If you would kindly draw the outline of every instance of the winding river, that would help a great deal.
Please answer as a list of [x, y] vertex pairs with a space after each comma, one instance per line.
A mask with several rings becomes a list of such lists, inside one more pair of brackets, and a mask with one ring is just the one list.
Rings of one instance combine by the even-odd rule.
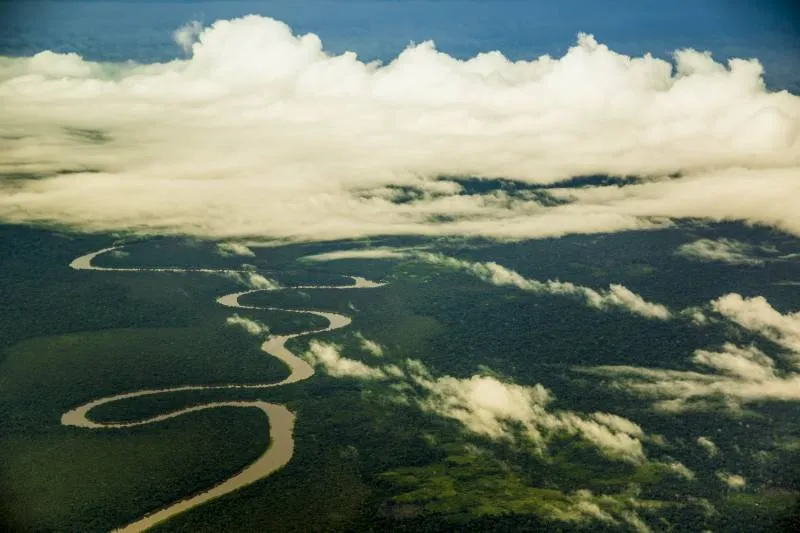
[[[364, 289], [380, 287], [384, 285], [355, 276], [350, 276], [355, 284], [346, 286], [306, 285], [281, 288], [254, 289], [226, 295], [216, 299], [220, 305], [240, 309], [274, 310], [317, 315], [328, 320], [328, 327], [286, 335], [271, 335], [261, 346], [262, 351], [282, 361], [289, 369], [289, 375], [281, 381], [272, 383], [209, 385], [187, 385], [156, 389], [146, 389], [103, 397], [74, 408], [63, 414], [61, 420], [62, 425], [93, 429], [124, 428], [156, 423], [193, 412], [222, 407], [258, 409], [268, 417], [270, 431], [270, 445], [261, 456], [237, 474], [204, 491], [147, 514], [136, 521], [113, 531], [128, 533], [143, 531], [178, 514], [253, 483], [273, 473], [288, 463], [293, 455], [294, 447], [293, 433], [295, 417], [286, 407], [259, 400], [247, 401], [225, 401], [200, 404], [132, 422], [98, 422], [91, 419], [89, 413], [98, 406], [139, 397], [161, 395], [185, 391], [252, 389], [266, 389], [290, 384], [309, 379], [314, 373], [313, 367], [286, 348], [285, 343], [292, 338], [343, 328], [351, 323], [349, 316], [315, 310], [249, 306], [238, 303], [241, 296], [262, 291], [296, 289]], [[233, 270], [158, 268], [113, 268], [93, 266], [93, 259], [102, 254], [115, 250], [120, 247], [110, 247], [79, 257], [70, 263], [70, 267], [77, 270], [124, 272], [194, 272], [213, 273], [240, 272]]]

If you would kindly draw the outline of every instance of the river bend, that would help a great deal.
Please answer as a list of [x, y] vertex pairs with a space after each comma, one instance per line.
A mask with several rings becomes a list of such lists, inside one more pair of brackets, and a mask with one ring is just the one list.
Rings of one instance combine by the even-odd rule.
[[[175, 502], [161, 509], [153, 510], [136, 521], [114, 530], [115, 532], [130, 533], [140, 532], [183, 512], [260, 480], [283, 467], [291, 460], [294, 449], [293, 431], [296, 417], [286, 407], [260, 400], [246, 401], [226, 401], [202, 403], [137, 421], [121, 422], [99, 422], [91, 419], [90, 412], [99, 406], [140, 397], [188, 391], [251, 389], [268, 389], [306, 380], [314, 374], [314, 368], [284, 346], [289, 339], [342, 328], [351, 323], [351, 318], [341, 314], [305, 309], [292, 309], [243, 305], [238, 300], [244, 295], [262, 291], [298, 289], [370, 289], [385, 285], [356, 276], [350, 276], [355, 284], [346, 286], [312, 285], [247, 290], [222, 296], [216, 300], [221, 305], [235, 309], [272, 310], [318, 315], [328, 321], [328, 327], [299, 332], [294, 334], [269, 336], [261, 346], [261, 350], [283, 362], [289, 368], [289, 375], [282, 381], [256, 384], [184, 385], [155, 389], [143, 389], [99, 398], [69, 410], [61, 416], [62, 425], [98, 430], [133, 427], [156, 423], [189, 413], [222, 407], [257, 409], [268, 418], [270, 430], [270, 444], [261, 456], [238, 473], [201, 492]], [[74, 269], [108, 272], [189, 272], [212, 273], [241, 272], [234, 270], [163, 268], [112, 268], [95, 266], [92, 259], [120, 247], [108, 247], [72, 260], [69, 266]]]

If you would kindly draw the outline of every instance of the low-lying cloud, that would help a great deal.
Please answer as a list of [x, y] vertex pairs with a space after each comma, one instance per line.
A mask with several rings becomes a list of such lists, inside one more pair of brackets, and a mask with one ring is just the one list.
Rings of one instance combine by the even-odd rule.
[[719, 240], [701, 239], [680, 246], [676, 253], [687, 258], [707, 262], [721, 262], [736, 265], [762, 265], [766, 262], [766, 258], [756, 255], [757, 252], [772, 252], [776, 250], [759, 246], [755, 246], [739, 241], [724, 238]]
[[303, 261], [320, 262], [353, 259], [398, 259], [407, 258], [412, 253], [414, 249], [410, 249], [390, 247], [377, 247], [373, 248], [339, 250], [306, 256], [302, 258]]
[[528, 292], [568, 296], [580, 299], [589, 306], [600, 310], [621, 309], [644, 317], [665, 320], [673, 317], [668, 308], [663, 305], [649, 302], [620, 284], [611, 284], [607, 290], [597, 290], [567, 282], [552, 280], [542, 281], [525, 278], [518, 273], [493, 262], [471, 262], [432, 253], [417, 253], [416, 257], [431, 263], [468, 272], [487, 282], [497, 286], [513, 286]]
[[370, 354], [376, 357], [381, 357], [384, 353], [383, 347], [377, 342], [373, 340], [367, 338], [360, 332], [356, 334], [356, 337], [359, 341], [362, 349], [363, 349]]
[[600, 412], [585, 414], [551, 408], [552, 394], [540, 384], [528, 386], [506, 382], [492, 376], [476, 375], [469, 378], [458, 378], [450, 376], [434, 376], [421, 361], [408, 360], [402, 365], [388, 364], [374, 366], [343, 356], [340, 346], [313, 340], [304, 357], [331, 376], [367, 380], [392, 380], [396, 382], [393, 388], [404, 403], [414, 403], [422, 409], [442, 417], [459, 421], [467, 431], [493, 439], [513, 441], [521, 438], [538, 453], [546, 453], [547, 443], [556, 435], [572, 435], [592, 443], [608, 456], [612, 458], [638, 463], [647, 460], [642, 444], [646, 437], [641, 427], [629, 420], [614, 414]]
[[643, 432], [639, 426], [624, 418], [606, 413], [584, 415], [564, 410], [550, 410], [547, 405], [552, 401], [551, 393], [541, 385], [525, 386], [503, 382], [493, 377], [475, 375], [464, 380], [448, 376], [433, 378], [423, 374], [411, 374], [411, 379], [425, 391], [425, 395], [419, 402], [423, 409], [458, 421], [471, 432], [497, 439], [503, 438], [512, 439], [516, 433], [515, 426], [522, 426], [524, 436], [532, 441], [543, 452], [548, 440], [558, 433], [576, 435], [594, 444], [609, 456], [639, 462], [645, 459], [642, 441]]
[[[800, 401], [800, 313], [779, 313], [764, 297], [745, 298], [733, 292], [711, 302], [711, 308], [724, 318], [753, 333], [758, 334], [780, 346], [785, 352], [771, 356], [755, 345], [742, 346], [729, 342], [717, 349], [697, 349], [690, 360], [698, 370], [690, 371], [614, 365], [587, 368], [582, 371], [610, 378], [613, 386], [652, 400], [657, 409], [674, 412], [693, 410], [741, 410], [746, 404], [767, 401]], [[717, 448], [706, 437], [698, 441], [712, 456]]]
[[343, 377], [370, 380], [383, 380], [388, 379], [391, 374], [380, 368], [371, 367], [360, 361], [352, 359], [342, 356], [340, 352], [341, 348], [335, 345], [316, 341], [310, 343], [309, 350], [303, 355], [312, 365], [322, 367], [328, 375], [335, 377]]
[[795, 354], [796, 369], [800, 370], [800, 311], [792, 313], [783, 314], [773, 308], [765, 298], [761, 296], [746, 298], [736, 293], [731, 293], [712, 302], [712, 306], [715, 311], [746, 329], [758, 333], [791, 351]]
[[255, 253], [250, 248], [244, 244], [235, 242], [221, 242], [223, 243], [218, 243], [216, 249], [219, 254], [226, 257], [234, 256], [247, 257], [254, 257]]
[[717, 471], [717, 478], [730, 488], [733, 489], [743, 489], [746, 485], [746, 481], [744, 477], [740, 475], [735, 474], [725, 471]]
[[701, 436], [696, 439], [697, 444], [703, 448], [709, 457], [715, 457], [718, 453], [718, 448], [716, 444], [708, 437]]
[[[511, 239], [664, 227], [673, 218], [694, 217], [764, 224], [799, 235], [800, 98], [787, 92], [769, 92], [764, 85], [759, 62], [735, 58], [724, 65], [695, 50], [677, 50], [673, 63], [649, 56], [631, 57], [617, 53], [583, 33], [565, 55], [511, 62], [498, 52], [483, 53], [463, 62], [438, 51], [430, 41], [410, 46], [387, 65], [360, 62], [355, 54], [328, 55], [316, 34], [297, 36], [282, 22], [255, 15], [202, 27], [193, 23], [174, 34], [190, 57], [161, 64], [108, 64], [87, 61], [76, 55], [42, 52], [31, 57], [0, 59], [0, 134], [3, 144], [0, 172], [16, 178], [0, 182], [0, 222], [62, 224], [89, 231], [128, 231], [232, 239], [278, 239], [321, 240], [395, 234], [472, 235]], [[627, 186], [550, 189], [556, 204], [495, 192], [469, 194], [441, 176], [503, 177], [528, 183], [552, 183], [577, 175], [645, 176], [644, 181]], [[401, 202], [380, 192], [391, 186], [411, 187], [421, 193], [414, 200]]]
[[251, 269], [246, 269], [239, 271], [220, 271], [221, 275], [239, 284], [249, 288], [262, 290], [266, 289], [273, 290], [280, 288], [280, 285], [275, 281], [262, 275]]
[[250, 334], [256, 336], [269, 335], [269, 328], [264, 324], [258, 321], [235, 314], [234, 315], [226, 319], [226, 324], [230, 326], [235, 326], [240, 327]]
[[671, 318], [672, 314], [665, 305], [645, 301], [642, 297], [620, 284], [611, 284], [607, 290], [597, 290], [567, 282], [552, 280], [542, 281], [525, 278], [518, 273], [494, 262], [471, 262], [435, 253], [427, 252], [412, 248], [400, 248], [382, 247], [373, 249], [354, 249], [329, 252], [304, 257], [303, 260], [316, 261], [328, 261], [344, 259], [412, 259], [467, 272], [495, 286], [512, 286], [532, 293], [559, 295], [577, 298], [583, 301], [589, 306], [601, 310], [620, 309], [649, 318], [665, 320]]

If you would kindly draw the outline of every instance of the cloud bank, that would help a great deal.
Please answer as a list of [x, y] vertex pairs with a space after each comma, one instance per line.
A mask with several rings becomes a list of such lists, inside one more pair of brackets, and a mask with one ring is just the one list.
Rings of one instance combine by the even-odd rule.
[[[432, 41], [410, 46], [387, 65], [360, 62], [355, 53], [327, 54], [316, 34], [296, 35], [282, 22], [253, 15], [204, 27], [194, 23], [177, 31], [174, 37], [190, 56], [161, 64], [108, 64], [86, 61], [77, 55], [46, 52], [23, 58], [0, 58], [0, 173], [0, 222], [64, 224], [85, 230], [181, 234], [221, 239], [250, 238], [318, 240], [393, 234], [474, 235], [511, 239], [664, 227], [671, 218], [694, 217], [765, 224], [799, 235], [800, 98], [787, 92], [770, 92], [763, 86], [761, 65], [755, 60], [732, 59], [726, 66], [695, 50], [678, 50], [672, 63], [651, 56], [631, 57], [617, 53], [583, 33], [564, 55], [511, 62], [498, 52], [485, 52], [463, 62], [438, 51]], [[495, 191], [468, 195], [458, 183], [439, 180], [443, 176], [503, 177], [532, 184], [552, 183], [575, 175], [646, 176], [634, 186], [552, 189], [557, 205]], [[385, 191], [389, 185], [414, 188], [414, 200], [400, 202]]]

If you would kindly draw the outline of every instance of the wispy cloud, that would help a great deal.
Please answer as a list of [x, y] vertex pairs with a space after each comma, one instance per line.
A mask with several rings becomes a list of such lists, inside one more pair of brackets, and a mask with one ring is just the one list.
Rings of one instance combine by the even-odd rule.
[[694, 472], [690, 469], [680, 462], [674, 462], [668, 463], [668, 467], [678, 476], [684, 479], [689, 480], [694, 480], [696, 476]]
[[356, 337], [359, 341], [363, 349], [372, 355], [376, 357], [380, 357], [384, 355], [383, 347], [377, 342], [373, 340], [366, 338], [361, 332], [356, 333]]
[[697, 350], [692, 360], [698, 367], [698, 371], [682, 371], [629, 366], [602, 366], [585, 369], [581, 371], [611, 378], [614, 386], [654, 400], [656, 409], [673, 412], [691, 410], [731, 409], [740, 410], [744, 404], [768, 400], [777, 401], [800, 401], [800, 374], [792, 373], [784, 374], [777, 371], [773, 360], [755, 347], [741, 347], [728, 343], [719, 351]]
[[258, 273], [253, 270], [246, 270], [240, 271], [220, 271], [220, 275], [221, 275], [251, 289], [271, 289], [273, 290], [279, 288], [280, 286], [277, 282]]
[[217, 252], [223, 256], [255, 257], [255, 253], [248, 247], [244, 244], [235, 242], [223, 242], [217, 244]]
[[241, 327], [251, 335], [260, 336], [269, 334], [269, 328], [264, 324], [258, 321], [235, 314], [234, 315], [226, 319], [226, 325]]
[[718, 471], [717, 476], [720, 480], [730, 488], [735, 489], [743, 489], [746, 485], [746, 481], [744, 477], [740, 475], [735, 474], [725, 471]]
[[635, 494], [610, 495], [600, 494], [595, 494], [588, 490], [578, 490], [569, 496], [567, 506], [554, 505], [550, 512], [555, 519], [567, 522], [585, 523], [590, 522], [599, 522], [606, 525], [612, 524], [619, 528], [639, 533], [650, 533], [651, 529], [638, 513], [649, 508], [654, 503], [638, 499]]
[[620, 284], [611, 284], [607, 290], [597, 290], [567, 282], [550, 280], [544, 281], [525, 278], [518, 273], [494, 262], [471, 262], [435, 253], [425, 251], [419, 248], [399, 248], [383, 247], [374, 249], [355, 249], [330, 252], [305, 257], [303, 260], [326, 261], [350, 258], [375, 258], [412, 259], [422, 261], [451, 269], [465, 271], [493, 285], [500, 286], [512, 286], [528, 292], [567, 296], [583, 300], [588, 306], [603, 310], [620, 309], [649, 318], [666, 320], [673, 316], [666, 306], [646, 301], [642, 297]]
[[[697, 368], [696, 372], [629, 366], [603, 366], [581, 369], [586, 372], [610, 377], [615, 386], [652, 399], [656, 408], [667, 411], [722, 409], [740, 410], [745, 404], [763, 401], [800, 401], [800, 313], [779, 313], [764, 297], [745, 298], [734, 292], [711, 302], [711, 308], [725, 318], [780, 345], [789, 352], [771, 357], [755, 345], [741, 346], [728, 342], [716, 350], [697, 349], [691, 360]], [[697, 442], [711, 451], [710, 441]]]
[[568, 296], [580, 299], [590, 306], [601, 310], [620, 309], [649, 318], [665, 320], [671, 318], [672, 314], [664, 305], [649, 302], [620, 284], [611, 284], [607, 290], [597, 290], [567, 282], [550, 280], [542, 281], [527, 278], [494, 262], [471, 262], [432, 253], [417, 253], [416, 257], [431, 263], [468, 272], [489, 283], [499, 286], [513, 286], [528, 292]]
[[714, 261], [737, 265], [763, 265], [766, 261], [764, 257], [757, 256], [756, 252], [775, 252], [774, 249], [761, 246], [755, 246], [739, 241], [728, 239], [700, 239], [680, 246], [676, 252], [679, 255], [692, 259], [709, 262]]
[[415, 249], [405, 248], [383, 247], [377, 247], [373, 248], [357, 249], [340, 250], [311, 255], [300, 258], [304, 261], [322, 262], [349, 259], [400, 259], [408, 257], [413, 253]]
[[714, 442], [708, 437], [701, 436], [697, 438], [697, 444], [703, 448], [709, 457], [715, 457], [718, 453], [718, 448]]
[[[194, 23], [180, 29], [174, 37], [192, 55], [165, 64], [108, 64], [86, 61], [76, 55], [43, 52], [30, 57], [0, 59], [0, 134], [7, 133], [0, 173], [33, 174], [38, 178], [0, 185], [0, 219], [5, 222], [63, 224], [94, 231], [135, 231], [231, 239], [291, 239], [320, 240], [391, 234], [474, 235], [511, 239], [662, 227], [675, 217], [739, 220], [772, 226], [800, 235], [798, 168], [800, 164], [800, 96], [766, 90], [758, 61], [734, 59], [723, 65], [698, 50], [678, 50], [673, 63], [652, 57], [620, 55], [583, 33], [563, 56], [511, 61], [495, 51], [461, 61], [437, 50], [431, 41], [410, 46], [389, 64], [363, 63], [352, 53], [328, 55], [316, 34], [296, 36], [284, 23], [252, 15], [203, 28]], [[551, 189], [558, 206], [500, 192], [467, 194], [440, 176], [505, 177], [530, 184], [553, 183], [574, 175], [647, 176], [643, 182], [627, 186]], [[399, 201], [389, 186], [409, 187], [422, 192], [409, 201]]]

